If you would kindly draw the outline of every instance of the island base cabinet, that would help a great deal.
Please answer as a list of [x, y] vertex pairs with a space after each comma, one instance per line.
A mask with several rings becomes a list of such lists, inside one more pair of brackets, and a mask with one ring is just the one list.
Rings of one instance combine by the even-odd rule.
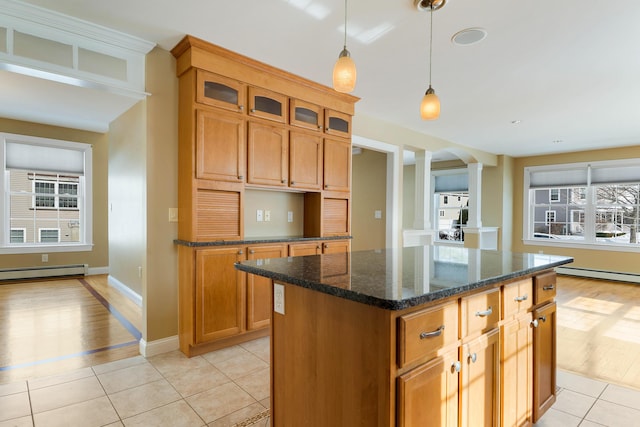
[[501, 422], [502, 427], [520, 427], [531, 426], [533, 382], [532, 374], [533, 364], [533, 329], [531, 319], [531, 313], [528, 313], [501, 326], [501, 407], [502, 411]]
[[[253, 330], [269, 326], [271, 317], [272, 297], [272, 287], [271, 280], [267, 278], [251, 274], [247, 276], [247, 330]], [[272, 245], [248, 247], [247, 252], [247, 259], [251, 260], [258, 259], [263, 260], [260, 262], [268, 262], [268, 258], [277, 258], [286, 257], [288, 252], [288, 248], [286, 244]]]
[[458, 389], [460, 364], [458, 360], [458, 353], [456, 349], [421, 366], [399, 377], [397, 381], [398, 404], [397, 409], [397, 415], [398, 427], [411, 427], [427, 425], [446, 427], [458, 427]]
[[499, 329], [496, 328], [461, 346], [460, 401], [460, 427], [499, 427], [499, 403], [500, 389], [499, 385], [500, 373], [500, 366]]
[[556, 303], [554, 302], [537, 308], [534, 312], [534, 321], [536, 325], [533, 332], [533, 350], [534, 354], [533, 359], [534, 392], [533, 403], [533, 423], [537, 422], [548, 409], [555, 403], [556, 397]]

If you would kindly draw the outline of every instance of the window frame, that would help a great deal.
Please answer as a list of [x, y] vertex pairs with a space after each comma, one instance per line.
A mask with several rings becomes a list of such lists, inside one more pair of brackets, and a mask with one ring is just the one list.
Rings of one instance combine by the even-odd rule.
[[[87, 143], [60, 140], [24, 135], [5, 133], [0, 133], [0, 163], [2, 167], [0, 174], [0, 186], [3, 190], [0, 200], [0, 254], [18, 254], [52, 252], [74, 252], [91, 251], [93, 247], [93, 212], [92, 145]], [[10, 243], [10, 212], [8, 174], [6, 154], [6, 146], [8, 142], [77, 151], [82, 156], [84, 171], [80, 182], [76, 183], [77, 187], [78, 208], [37, 208], [42, 209], [80, 210], [80, 222], [83, 227], [80, 242]], [[62, 175], [71, 175], [65, 172], [58, 172]], [[36, 231], [38, 240], [40, 240], [40, 233]], [[61, 231], [58, 231], [58, 238], [61, 239]], [[57, 199], [54, 204], [58, 204]], [[80, 203], [84, 203], [83, 207]]]
[[[596, 197], [596, 187], [604, 184], [591, 182], [592, 169], [636, 167], [640, 167], [640, 158], [605, 161], [587, 162], [525, 167], [523, 183], [523, 209], [522, 240], [524, 245], [561, 247], [568, 248], [640, 253], [640, 243], [626, 243], [597, 241], [595, 231], [597, 202]], [[575, 189], [585, 187], [585, 192], [580, 194], [579, 200], [585, 202], [581, 215], [585, 217], [584, 230], [585, 240], [550, 239], [538, 238], [533, 237], [534, 231], [532, 226], [534, 218], [533, 211], [535, 204], [532, 198], [535, 188], [544, 189], [545, 185], [536, 187], [531, 186], [531, 174], [537, 172], [558, 172], [573, 171], [577, 169], [587, 169], [587, 180], [586, 184], [549, 185], [548, 187], [567, 188]], [[627, 184], [633, 185], [640, 183], [634, 179]], [[609, 182], [609, 186], [623, 183]], [[549, 204], [555, 203], [550, 200]]]
[[[26, 235], [27, 231], [26, 228], [22, 227], [12, 227], [10, 228], [9, 239], [10, 243], [18, 244], [27, 242], [26, 241]], [[22, 233], [22, 242], [11, 242], [11, 232], [13, 231], [21, 231]]]

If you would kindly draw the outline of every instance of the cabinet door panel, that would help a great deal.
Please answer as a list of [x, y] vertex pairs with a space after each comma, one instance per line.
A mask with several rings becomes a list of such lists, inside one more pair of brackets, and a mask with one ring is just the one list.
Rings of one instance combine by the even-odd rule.
[[225, 239], [240, 239], [242, 234], [242, 198], [243, 200], [242, 191], [223, 191], [199, 188], [196, 193], [196, 209], [195, 214], [196, 228], [196, 240], [201, 241], [205, 241]]
[[288, 122], [288, 116], [287, 97], [283, 95], [260, 88], [254, 87], [249, 87], [249, 115], [284, 123]]
[[204, 110], [197, 110], [196, 115], [197, 120], [196, 141], [196, 178], [223, 181], [240, 182], [244, 181], [245, 167], [245, 141], [244, 120], [239, 116]]
[[533, 405], [534, 417], [533, 421], [535, 422], [555, 403], [556, 397], [556, 303], [554, 302], [537, 309], [534, 312], [534, 320], [537, 320], [537, 326], [534, 330], [533, 334], [534, 338], [534, 394]]
[[350, 214], [350, 199], [325, 198], [323, 201], [323, 219], [322, 232], [323, 236], [345, 236], [349, 234], [350, 230], [349, 218]]
[[260, 123], [250, 122], [248, 132], [248, 176], [247, 183], [254, 184], [281, 187], [287, 186], [288, 180], [288, 140], [287, 133], [284, 128], [266, 125]]
[[457, 350], [435, 359], [399, 377], [397, 381], [398, 393], [398, 402], [397, 407], [399, 427], [433, 426], [452, 427], [458, 427], [458, 379], [459, 375], [455, 368], [457, 360]]
[[322, 129], [323, 110], [320, 106], [293, 98], [290, 101], [290, 124], [296, 126], [318, 131]]
[[294, 188], [317, 190], [321, 190], [322, 186], [323, 162], [323, 146], [321, 136], [294, 132], [290, 132], [290, 186]]
[[239, 247], [226, 247], [224, 248], [206, 249], [198, 250], [196, 256], [196, 343], [201, 343], [237, 334], [245, 329], [244, 322], [245, 274], [235, 269], [234, 264], [245, 259]]
[[519, 427], [531, 425], [533, 381], [532, 375], [533, 363], [533, 328], [531, 324], [531, 314], [529, 313], [503, 325], [501, 333], [501, 360], [502, 364], [501, 377], [501, 406], [502, 410], [501, 425], [505, 427]]
[[196, 102], [226, 109], [231, 111], [240, 112], [244, 111], [245, 92], [246, 88], [243, 84], [235, 80], [204, 71], [198, 69], [197, 76], [197, 81]]
[[[272, 290], [271, 279], [264, 277], [249, 274], [247, 278], [247, 329], [252, 330], [268, 326], [271, 318], [272, 300]], [[257, 259], [263, 261], [269, 258], [278, 258], [287, 256], [287, 245], [279, 245], [257, 246], [248, 248], [248, 259], [253, 260]]]
[[348, 138], [351, 136], [351, 117], [347, 114], [327, 109], [325, 112], [325, 132], [329, 134], [336, 135]]
[[351, 177], [351, 144], [348, 142], [329, 139], [325, 139], [324, 144], [324, 189], [330, 191], [350, 191]]
[[499, 332], [497, 328], [462, 346], [461, 360], [462, 364], [460, 387], [461, 391], [460, 426], [465, 427], [474, 427], [478, 426], [491, 427], [497, 427], [499, 418], [499, 394], [500, 364]]
[[289, 245], [289, 256], [299, 256], [318, 255], [322, 253], [322, 248], [320, 242], [311, 242], [309, 243], [297, 243]]

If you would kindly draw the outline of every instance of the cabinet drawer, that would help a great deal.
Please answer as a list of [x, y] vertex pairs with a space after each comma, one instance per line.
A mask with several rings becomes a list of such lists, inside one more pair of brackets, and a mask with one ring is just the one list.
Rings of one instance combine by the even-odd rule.
[[533, 300], [532, 289], [532, 279], [529, 278], [508, 284], [503, 287], [503, 318], [506, 319], [518, 314], [518, 313], [525, 312], [531, 308]]
[[556, 295], [556, 276], [555, 272], [548, 272], [534, 277], [534, 304], [538, 305], [544, 302], [549, 301], [554, 299]]
[[402, 367], [419, 359], [431, 356], [435, 357], [438, 350], [457, 341], [458, 335], [458, 312], [457, 303], [449, 304], [416, 312], [402, 316], [398, 320], [398, 366]]
[[498, 323], [501, 318], [500, 307], [500, 289], [496, 288], [486, 292], [466, 297], [461, 298], [461, 337], [463, 338], [474, 333], [488, 330], [494, 327]]

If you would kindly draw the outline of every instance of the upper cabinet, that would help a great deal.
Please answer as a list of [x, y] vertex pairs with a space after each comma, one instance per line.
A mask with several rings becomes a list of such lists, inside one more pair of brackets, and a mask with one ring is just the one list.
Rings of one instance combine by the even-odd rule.
[[284, 128], [263, 123], [249, 122], [248, 149], [248, 176], [247, 183], [252, 184], [273, 186], [276, 187], [286, 187], [288, 184], [288, 149], [289, 145], [288, 140], [288, 133]]
[[351, 180], [351, 146], [350, 142], [346, 141], [330, 139], [325, 139], [324, 144], [324, 190], [329, 191], [336, 191], [349, 192]]
[[243, 84], [236, 80], [205, 71], [198, 70], [197, 75], [197, 79], [196, 102], [237, 112], [244, 112], [246, 96], [246, 85]]
[[332, 110], [326, 108], [325, 113], [324, 129], [326, 133], [331, 135], [349, 138], [351, 137], [351, 116], [347, 114]]
[[254, 87], [249, 87], [249, 115], [283, 123], [288, 122], [287, 96], [276, 93], [265, 89]]
[[290, 121], [291, 125], [316, 131], [321, 131], [323, 127], [323, 107], [297, 99], [290, 99]]
[[245, 173], [245, 123], [241, 117], [231, 114], [199, 109], [196, 112], [196, 178], [222, 181], [243, 182]]

